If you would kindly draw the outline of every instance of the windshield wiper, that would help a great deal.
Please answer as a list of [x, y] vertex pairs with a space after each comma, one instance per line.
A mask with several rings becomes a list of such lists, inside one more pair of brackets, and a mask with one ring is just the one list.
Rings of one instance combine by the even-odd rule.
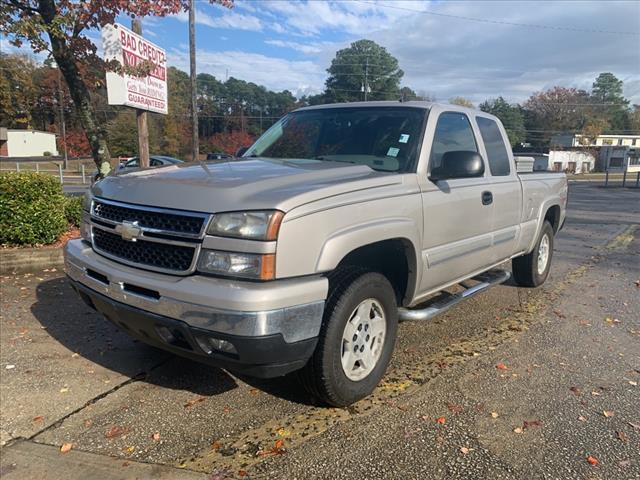
[[332, 158], [328, 158], [324, 156], [321, 155], [319, 156], [314, 157], [314, 159], [324, 161], [331, 161], [345, 163], [357, 164], [358, 162], [351, 160], [346, 160]]

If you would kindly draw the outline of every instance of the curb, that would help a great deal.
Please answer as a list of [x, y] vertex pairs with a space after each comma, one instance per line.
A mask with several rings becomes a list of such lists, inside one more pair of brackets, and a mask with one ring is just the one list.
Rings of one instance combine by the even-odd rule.
[[60, 268], [64, 265], [63, 250], [60, 246], [59, 248], [32, 248], [8, 250], [0, 250], [0, 270], [3, 276], [14, 273], [25, 273], [43, 270], [49, 268]]

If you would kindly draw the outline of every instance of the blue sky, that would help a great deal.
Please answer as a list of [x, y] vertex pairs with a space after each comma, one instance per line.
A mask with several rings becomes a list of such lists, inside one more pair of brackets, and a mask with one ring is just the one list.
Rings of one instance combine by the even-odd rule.
[[[224, 79], [226, 74], [278, 90], [288, 89], [297, 95], [322, 91], [327, 69], [336, 51], [361, 38], [369, 38], [384, 46], [398, 59], [406, 75], [402, 83], [444, 101], [455, 95], [465, 96], [477, 103], [487, 98], [502, 95], [510, 101], [524, 101], [531, 93], [557, 85], [589, 89], [598, 73], [609, 70], [625, 81], [625, 94], [635, 103], [640, 103], [640, 2], [589, 2], [473, 1], [371, 0], [326, 1], [318, 0], [236, 0], [236, 7], [231, 10], [197, 0], [197, 34], [198, 70]], [[167, 50], [169, 63], [188, 71], [187, 13], [171, 17], [143, 19], [144, 36]], [[121, 23], [129, 25], [130, 19], [122, 18]], [[89, 34], [98, 39], [97, 31]]]

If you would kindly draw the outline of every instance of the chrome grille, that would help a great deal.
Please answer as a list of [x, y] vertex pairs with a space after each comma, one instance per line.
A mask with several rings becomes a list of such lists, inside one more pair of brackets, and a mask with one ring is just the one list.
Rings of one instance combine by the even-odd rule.
[[132, 206], [125, 206], [110, 202], [106, 202], [99, 200], [94, 200], [92, 213], [95, 217], [106, 220], [111, 222], [120, 223], [124, 221], [137, 221], [141, 227], [157, 230], [161, 230], [168, 233], [198, 235], [202, 232], [206, 217], [205, 215], [192, 214], [184, 213], [164, 212], [159, 209], [153, 209], [145, 207], [136, 208]]
[[123, 240], [120, 235], [98, 228], [93, 227], [93, 242], [95, 250], [129, 262], [158, 269], [179, 272], [186, 272], [191, 268], [197, 248], [150, 241], [140, 240], [133, 242]]
[[133, 205], [94, 197], [91, 210], [92, 236], [93, 249], [98, 253], [119, 262], [153, 271], [181, 275], [192, 273], [195, 269], [196, 262], [211, 214]]

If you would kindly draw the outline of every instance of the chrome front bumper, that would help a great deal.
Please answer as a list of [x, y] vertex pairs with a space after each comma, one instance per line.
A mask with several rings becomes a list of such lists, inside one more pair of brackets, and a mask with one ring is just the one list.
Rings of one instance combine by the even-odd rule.
[[328, 288], [327, 278], [318, 276], [267, 282], [246, 282], [195, 275], [182, 277], [151, 272], [126, 266], [98, 255], [89, 245], [81, 240], [72, 240], [65, 247], [65, 271], [70, 278], [92, 290], [120, 303], [146, 311], [185, 322], [189, 326], [225, 334], [247, 337], [281, 334], [286, 343], [291, 343], [318, 337]]

